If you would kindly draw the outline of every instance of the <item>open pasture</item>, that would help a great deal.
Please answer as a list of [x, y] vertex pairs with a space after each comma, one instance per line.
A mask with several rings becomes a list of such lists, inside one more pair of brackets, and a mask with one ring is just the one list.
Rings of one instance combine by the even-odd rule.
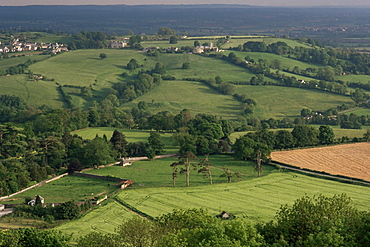
[[[105, 134], [109, 140], [111, 138], [113, 133], [116, 129], [124, 134], [128, 142], [147, 142], [151, 131], [146, 130], [130, 129], [124, 129], [108, 127], [96, 127], [92, 128], [87, 128], [79, 130], [73, 131], [72, 134], [76, 134], [80, 136], [84, 139], [94, 139], [97, 134], [101, 137]], [[164, 133], [160, 132], [163, 143], [165, 146], [165, 151], [169, 153], [174, 153], [178, 151], [178, 147], [173, 145], [171, 139], [172, 133]]]
[[[171, 158], [157, 159], [150, 161], [136, 161], [130, 166], [124, 167], [117, 165], [100, 169], [91, 170], [84, 172], [86, 173], [107, 176], [113, 176], [134, 181], [132, 188], [161, 187], [166, 187], [173, 186], [173, 181], [172, 176], [173, 168], [169, 166], [174, 162], [178, 162], [179, 161], [177, 157]], [[211, 169], [213, 181], [214, 184], [227, 182], [227, 178], [220, 178], [220, 175], [224, 173], [222, 169], [226, 164], [231, 171], [241, 173], [241, 180], [246, 180], [256, 178], [257, 174], [254, 170], [255, 162], [237, 161], [230, 155], [213, 155], [208, 158], [212, 165]], [[200, 186], [209, 184], [209, 179], [204, 177], [202, 174], [197, 174], [198, 166], [191, 171], [190, 178], [190, 186]], [[181, 187], [185, 187], [185, 175], [179, 173], [176, 182], [176, 186]], [[272, 166], [265, 166], [262, 175], [266, 175], [276, 170], [276, 168]], [[201, 160], [193, 160], [192, 164], [197, 165]], [[234, 182], [238, 178], [233, 178]]]
[[[10, 55], [11, 57], [7, 59], [0, 59], [0, 70], [4, 69], [8, 69], [10, 67], [17, 66], [17, 65], [25, 63], [28, 59], [33, 60], [41, 61], [46, 59], [50, 57], [51, 56], [43, 55], [35, 55], [19, 56], [15, 56], [15, 55], [11, 53]], [[18, 55], [21, 53], [14, 53]]]
[[2, 94], [14, 95], [22, 98], [27, 104], [39, 107], [43, 105], [46, 105], [52, 108], [63, 108], [63, 103], [61, 97], [58, 91], [57, 86], [54, 82], [50, 81], [36, 81], [27, 79], [27, 75], [15, 75], [11, 76], [6, 76], [0, 77], [0, 86]]
[[348, 144], [299, 150], [283, 151], [272, 152], [272, 160], [291, 165], [312, 170], [321, 171], [334, 175], [341, 175], [370, 181], [370, 142], [362, 142], [364, 143]]
[[219, 184], [195, 187], [168, 187], [141, 189], [129, 189], [122, 191], [117, 195], [119, 199], [154, 217], [170, 212], [174, 209], [201, 208], [205, 208], [212, 214], [218, 214], [224, 210], [237, 216], [256, 222], [267, 221], [272, 220], [276, 212], [282, 204], [293, 204], [294, 200], [305, 195], [311, 196], [319, 194], [330, 196], [337, 194], [345, 193], [353, 199], [355, 206], [362, 210], [369, 210], [370, 199], [366, 196], [370, 193], [370, 188], [342, 183], [288, 172], [281, 173], [277, 172], [260, 178], [234, 183]]
[[46, 184], [39, 187], [34, 188], [17, 195], [10, 198], [5, 201], [1, 201], [2, 204], [24, 203], [24, 199], [28, 197], [35, 197], [36, 195], [40, 195], [45, 198], [45, 203], [58, 202], [63, 202], [71, 200], [78, 201], [83, 201], [92, 197], [96, 196], [100, 193], [107, 192], [111, 192], [118, 188], [118, 186], [113, 186], [114, 182], [98, 179], [81, 177], [73, 176], [66, 176], [59, 179]]
[[[165, 111], [169, 111], [173, 114], [177, 114], [184, 109], [188, 109], [191, 113], [194, 116], [199, 113], [214, 115], [227, 119], [236, 119], [241, 112], [241, 104], [232, 97], [233, 96], [219, 94], [213, 89], [200, 82], [186, 81], [163, 81], [161, 85], [136, 99], [123, 105], [126, 108], [131, 108], [135, 106], [141, 101], [147, 102], [150, 111], [153, 113]], [[154, 105], [150, 104], [154, 99]]]
[[[243, 59], [247, 56], [251, 57], [253, 59], [257, 62], [260, 59], [266, 59], [271, 61], [276, 60], [281, 60], [283, 69], [292, 69], [296, 66], [297, 66], [302, 70], [310, 67], [311, 68], [319, 68], [323, 66], [302, 62], [291, 58], [289, 58], [285, 55], [279, 55], [271, 53], [254, 52], [236, 51], [225, 51], [225, 54], [229, 54], [229, 53], [233, 52], [239, 57]], [[299, 75], [298, 75], [294, 75], [292, 76], [299, 77]], [[273, 68], [272, 71], [274, 71]]]
[[336, 77], [336, 80], [341, 80], [347, 82], [360, 82], [366, 84], [370, 82], [370, 76], [368, 75], [341, 75]]
[[348, 104], [353, 102], [349, 96], [344, 96], [322, 91], [306, 89], [284, 87], [272, 86], [263, 86], [241, 85], [235, 87], [238, 94], [245, 94], [250, 98], [255, 100], [257, 104], [254, 115], [263, 119], [273, 118], [296, 117], [300, 117], [300, 112], [304, 107], [312, 110], [325, 110], [343, 104]]
[[[207, 79], [214, 78], [219, 75], [223, 81], [249, 81], [254, 75], [244, 68], [239, 67], [222, 60], [214, 58], [206, 57], [200, 55], [190, 54], [162, 54], [158, 59], [158, 61], [164, 64], [167, 70], [167, 74], [174, 75], [177, 79], [188, 78], [198, 78]], [[184, 62], [190, 62], [190, 69], [182, 70], [182, 66]]]
[[356, 116], [366, 115], [364, 116], [369, 115], [370, 115], [370, 109], [368, 108], [361, 108], [351, 111], [346, 112], [345, 114], [348, 115], [352, 113], [358, 115]]

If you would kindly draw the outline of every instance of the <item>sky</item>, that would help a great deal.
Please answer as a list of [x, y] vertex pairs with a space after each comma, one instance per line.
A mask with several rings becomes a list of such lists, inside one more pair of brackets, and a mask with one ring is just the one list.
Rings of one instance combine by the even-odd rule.
[[225, 0], [163, 0], [0, 0], [0, 6], [14, 6], [37, 5], [112, 5], [116, 4], [137, 5], [167, 4], [173, 4], [177, 5], [184, 4], [242, 4], [246, 5], [267, 6], [370, 6], [370, 0]]

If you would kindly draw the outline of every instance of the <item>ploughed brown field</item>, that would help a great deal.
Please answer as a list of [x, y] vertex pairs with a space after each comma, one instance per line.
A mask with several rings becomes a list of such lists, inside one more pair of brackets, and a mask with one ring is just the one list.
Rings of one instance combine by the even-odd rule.
[[335, 175], [341, 175], [370, 181], [370, 142], [366, 142], [362, 143], [348, 144], [333, 146], [298, 150], [282, 151], [271, 152], [272, 160], [291, 165], [302, 168], [306, 168], [312, 170], [321, 171]]

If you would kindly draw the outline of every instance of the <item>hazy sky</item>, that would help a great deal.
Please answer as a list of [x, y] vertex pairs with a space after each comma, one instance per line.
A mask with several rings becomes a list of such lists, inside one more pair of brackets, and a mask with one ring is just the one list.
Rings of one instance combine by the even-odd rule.
[[95, 5], [109, 5], [116, 4], [139, 5], [162, 4], [232, 4], [258, 5], [261, 6], [324, 6], [322, 5], [331, 6], [370, 6], [370, 0], [225, 0], [164, 0], [0, 0], [0, 6], [11, 6], [34, 5], [86, 5], [90, 4]]

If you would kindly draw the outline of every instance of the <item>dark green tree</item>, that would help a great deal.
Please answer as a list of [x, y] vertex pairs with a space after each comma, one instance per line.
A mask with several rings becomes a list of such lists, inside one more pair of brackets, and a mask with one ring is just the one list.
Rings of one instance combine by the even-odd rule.
[[127, 155], [127, 145], [128, 143], [125, 137], [125, 135], [117, 130], [114, 130], [114, 131], [110, 140], [110, 143], [112, 143], [114, 152], [116, 158], [120, 158], [128, 156]]
[[84, 159], [86, 164], [91, 166], [95, 166], [99, 167], [99, 166], [108, 164], [113, 161], [113, 159], [111, 155], [111, 149], [109, 145], [104, 139], [104, 138], [99, 137], [95, 137], [94, 139], [87, 143], [85, 147], [84, 148]]
[[321, 144], [330, 144], [334, 143], [335, 137], [334, 131], [333, 131], [332, 127], [331, 127], [327, 125], [324, 125], [319, 127], [319, 133], [318, 138]]
[[169, 43], [172, 44], [177, 44], [178, 42], [178, 40], [176, 36], [171, 36], [169, 40]]
[[159, 133], [157, 132], [151, 132], [149, 137], [148, 140], [149, 147], [154, 151], [155, 155], [163, 154], [164, 152], [164, 145], [161, 137]]
[[314, 146], [318, 143], [318, 130], [312, 126], [304, 125], [296, 125], [292, 131], [292, 134], [295, 140], [296, 145], [297, 147]]
[[107, 56], [105, 53], [104, 53], [100, 53], [99, 58], [102, 60], [108, 57]]

